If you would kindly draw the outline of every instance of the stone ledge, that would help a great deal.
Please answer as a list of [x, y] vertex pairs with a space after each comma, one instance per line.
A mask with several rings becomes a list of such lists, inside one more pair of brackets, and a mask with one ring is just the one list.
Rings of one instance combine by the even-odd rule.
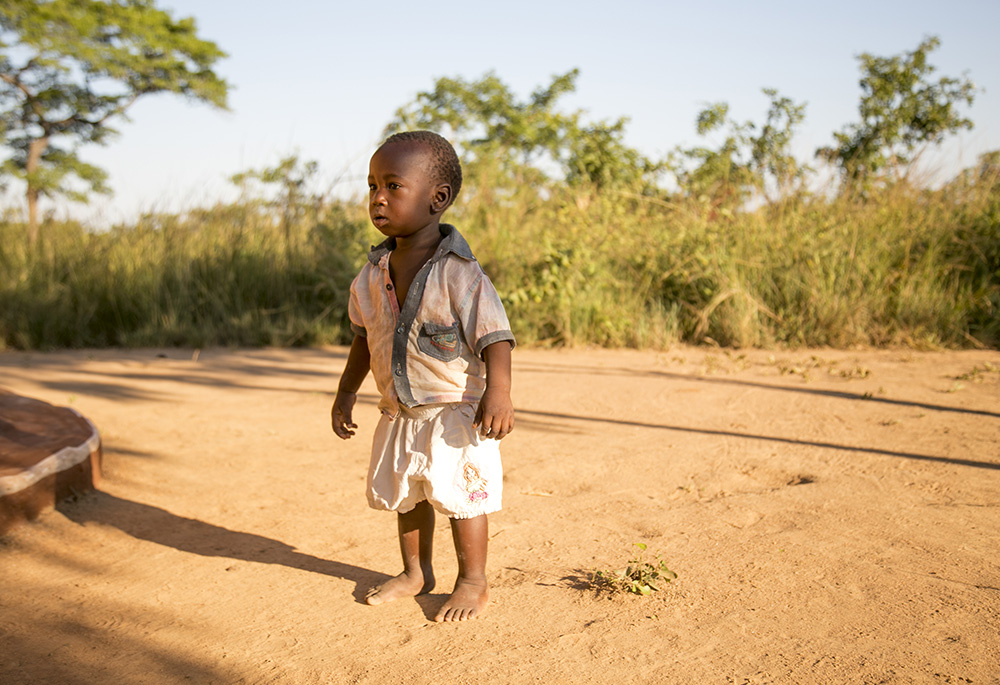
[[95, 488], [99, 482], [102, 456], [101, 441], [96, 427], [87, 419], [71, 408], [54, 406], [42, 401], [20, 396], [0, 388], [0, 536], [22, 522], [32, 520], [64, 499]]

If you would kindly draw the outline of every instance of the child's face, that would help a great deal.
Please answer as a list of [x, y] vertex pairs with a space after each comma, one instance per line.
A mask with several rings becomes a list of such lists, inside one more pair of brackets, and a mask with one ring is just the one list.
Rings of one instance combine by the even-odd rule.
[[421, 145], [410, 142], [397, 142], [378, 149], [371, 159], [368, 179], [369, 189], [369, 212], [372, 223], [384, 235], [392, 237], [409, 237], [430, 226], [436, 226], [450, 196], [449, 186], [435, 182], [432, 176], [430, 155]]

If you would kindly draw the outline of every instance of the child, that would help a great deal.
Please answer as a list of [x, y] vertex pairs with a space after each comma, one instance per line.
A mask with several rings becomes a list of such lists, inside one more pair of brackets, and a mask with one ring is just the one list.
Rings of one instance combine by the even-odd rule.
[[454, 149], [443, 137], [425, 130], [394, 134], [372, 155], [368, 179], [370, 221], [388, 238], [370, 252], [367, 263], [352, 284], [349, 313], [355, 336], [331, 412], [334, 433], [344, 440], [354, 435], [352, 413], [358, 388], [371, 368], [380, 394], [381, 418], [375, 432], [367, 487], [370, 507], [396, 512], [404, 571], [368, 593], [367, 602], [372, 605], [429, 592], [434, 586], [432, 555], [435, 509], [449, 517], [458, 559], [458, 576], [453, 592], [435, 617], [436, 621], [463, 621], [479, 616], [489, 600], [485, 571], [488, 537], [487, 515], [501, 509], [502, 481], [499, 441], [513, 429], [514, 417], [510, 394], [510, 361], [514, 338], [500, 299], [457, 229], [439, 221], [461, 189], [461, 167]]

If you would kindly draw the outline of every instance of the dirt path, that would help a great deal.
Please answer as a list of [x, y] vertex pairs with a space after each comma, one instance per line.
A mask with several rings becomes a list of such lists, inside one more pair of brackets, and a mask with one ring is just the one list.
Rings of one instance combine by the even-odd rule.
[[[484, 618], [466, 625], [431, 622], [456, 568], [445, 521], [438, 519], [439, 590], [428, 596], [370, 608], [359, 601], [368, 587], [398, 570], [394, 517], [367, 509], [363, 492], [370, 437], [377, 418], [371, 380], [362, 388], [357, 439], [342, 444], [328, 429], [328, 410], [344, 350], [165, 351], [0, 354], [0, 386], [80, 411], [101, 428], [107, 477], [101, 489], [0, 540], [0, 682], [7, 683], [602, 683], [692, 682], [719, 683], [1000, 683], [1000, 355], [996, 352], [723, 352], [683, 348], [667, 352], [516, 350], [514, 359], [518, 428], [505, 442], [505, 510], [491, 518], [493, 603]], [[598, 595], [586, 585], [591, 569], [622, 567], [640, 541], [680, 575], [674, 583], [651, 597]]]

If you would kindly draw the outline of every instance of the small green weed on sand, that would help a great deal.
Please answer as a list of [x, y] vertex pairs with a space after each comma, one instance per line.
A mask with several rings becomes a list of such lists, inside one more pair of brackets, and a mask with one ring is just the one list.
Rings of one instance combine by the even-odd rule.
[[966, 373], [956, 376], [954, 380], [961, 381], [971, 381], [977, 383], [981, 383], [987, 373], [1000, 373], [1000, 367], [989, 362], [985, 362], [984, 367], [974, 366], [972, 370]]
[[597, 570], [593, 572], [591, 579], [591, 587], [599, 590], [606, 590], [612, 593], [626, 592], [646, 596], [651, 595], [653, 591], [658, 591], [665, 584], [677, 578], [677, 574], [669, 569], [659, 556], [655, 556], [655, 562], [644, 561], [643, 554], [648, 546], [643, 543], [633, 543], [638, 550], [634, 559], [630, 560], [626, 568], [615, 570]]

